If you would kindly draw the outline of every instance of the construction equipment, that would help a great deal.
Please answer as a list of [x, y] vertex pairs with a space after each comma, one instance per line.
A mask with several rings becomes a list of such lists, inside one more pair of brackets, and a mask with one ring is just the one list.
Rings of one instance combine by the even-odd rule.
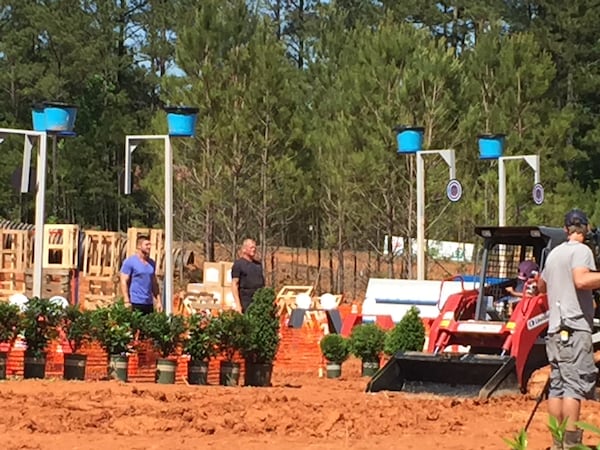
[[475, 233], [484, 239], [479, 276], [461, 277], [464, 281], [476, 281], [476, 288], [449, 295], [430, 328], [427, 352], [398, 352], [368, 382], [367, 393], [384, 390], [440, 393], [485, 398], [503, 393], [525, 392], [529, 378], [535, 370], [548, 364], [543, 337], [547, 330], [549, 316], [546, 296], [541, 294], [532, 296], [525, 292], [520, 300], [511, 304], [508, 300], [507, 287], [516, 285], [519, 262], [526, 260], [534, 261], [542, 268], [549, 251], [567, 238], [563, 229], [538, 226], [525, 227], [476, 227]]

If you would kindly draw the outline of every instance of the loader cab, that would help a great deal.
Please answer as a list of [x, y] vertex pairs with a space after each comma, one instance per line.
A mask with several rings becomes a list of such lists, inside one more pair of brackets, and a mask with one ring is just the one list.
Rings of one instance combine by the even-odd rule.
[[476, 320], [507, 320], [507, 316], [497, 309], [497, 305], [507, 294], [507, 287], [515, 287], [518, 281], [517, 277], [519, 265], [524, 260], [534, 261], [542, 269], [549, 251], [566, 240], [567, 236], [563, 228], [554, 228], [539, 226], [529, 227], [475, 227], [475, 233], [484, 240], [481, 256], [479, 280], [480, 285], [475, 315]]

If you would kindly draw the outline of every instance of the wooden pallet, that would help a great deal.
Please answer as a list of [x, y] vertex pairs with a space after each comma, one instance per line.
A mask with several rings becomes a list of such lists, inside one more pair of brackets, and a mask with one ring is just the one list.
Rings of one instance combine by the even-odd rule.
[[281, 315], [285, 313], [289, 316], [291, 314], [291, 310], [296, 307], [296, 296], [303, 293], [309, 295], [312, 299], [312, 294], [314, 289], [313, 286], [301, 286], [287, 285], [282, 287], [276, 297], [276, 303], [278, 307], [278, 314]]
[[43, 269], [72, 269], [77, 268], [78, 264], [79, 232], [79, 225], [64, 225], [46, 224], [44, 227], [44, 240]]
[[101, 307], [107, 306], [113, 303], [120, 293], [119, 286], [119, 278], [117, 274], [109, 277], [95, 276], [85, 276], [80, 279], [80, 290], [83, 294], [81, 295], [83, 308], [91, 310]]
[[[71, 284], [73, 276], [73, 270], [69, 269], [44, 269], [42, 279], [42, 289], [41, 298], [50, 298], [54, 296], [61, 296], [67, 299], [71, 304], [72, 300], [71, 289]], [[32, 269], [27, 269], [25, 273], [25, 280], [26, 294], [29, 298], [32, 296], [33, 278], [33, 273]]]
[[18, 272], [23, 273], [30, 264], [32, 257], [32, 237], [29, 231], [25, 230], [0, 229], [0, 271], [5, 272]]
[[83, 261], [83, 276], [103, 277], [111, 278], [119, 273], [121, 261], [121, 244], [122, 238], [119, 232], [112, 232], [85, 230], [84, 250]]

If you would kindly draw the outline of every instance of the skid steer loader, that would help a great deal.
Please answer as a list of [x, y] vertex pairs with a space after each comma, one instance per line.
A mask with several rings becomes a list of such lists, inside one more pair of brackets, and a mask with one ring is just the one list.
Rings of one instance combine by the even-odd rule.
[[447, 299], [431, 327], [426, 352], [398, 352], [369, 381], [366, 392], [376, 392], [382, 390], [420, 392], [487, 398], [493, 395], [526, 391], [528, 379], [535, 370], [548, 364], [544, 342], [549, 316], [546, 296], [541, 294], [531, 296], [526, 293], [527, 281], [522, 299], [511, 304], [506, 288], [517, 284], [518, 265], [525, 260], [535, 261], [541, 269], [549, 252], [567, 238], [563, 228], [537, 227], [476, 227], [475, 233], [484, 239], [480, 275], [475, 277], [476, 288], [451, 295]]

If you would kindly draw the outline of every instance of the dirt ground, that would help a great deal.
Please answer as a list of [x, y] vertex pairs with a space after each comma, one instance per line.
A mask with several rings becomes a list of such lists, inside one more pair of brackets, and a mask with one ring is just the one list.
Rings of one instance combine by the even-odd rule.
[[[367, 379], [358, 377], [358, 364], [346, 363], [342, 379], [332, 380], [306, 374], [299, 375], [275, 372], [272, 388], [171, 385], [167, 386], [150, 383], [120, 383], [115, 381], [69, 382], [58, 380], [11, 380], [0, 383], [0, 401], [4, 409], [0, 419], [0, 433], [3, 449], [190, 449], [206, 448], [220, 450], [239, 448], [250, 450], [279, 449], [439, 449], [508, 449], [502, 437], [512, 437], [526, 422], [535, 403], [535, 396], [543, 383], [540, 377], [532, 383], [532, 395], [512, 396], [483, 401], [435, 396], [428, 394], [388, 393], [368, 394], [364, 392]], [[548, 444], [546, 402], [543, 402], [530, 427], [530, 449], [544, 449]], [[585, 402], [582, 420], [596, 425], [600, 423], [600, 402]], [[585, 443], [597, 445], [600, 439], [586, 432]]]

